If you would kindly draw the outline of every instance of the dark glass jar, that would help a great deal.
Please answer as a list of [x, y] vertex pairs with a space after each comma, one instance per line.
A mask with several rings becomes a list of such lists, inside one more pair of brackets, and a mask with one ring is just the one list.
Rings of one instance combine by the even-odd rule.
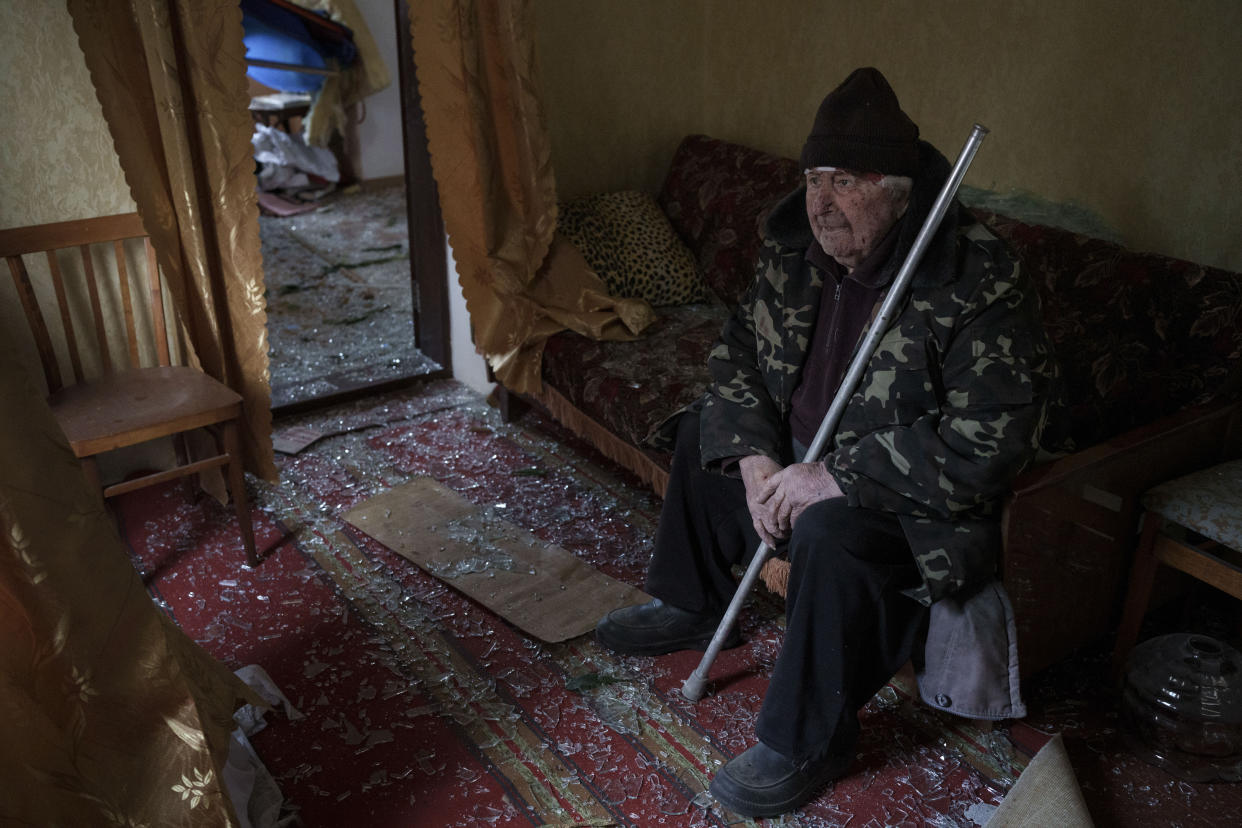
[[1122, 694], [1121, 713], [1124, 730], [1133, 748], [1143, 759], [1183, 779], [1195, 782], [1242, 781], [1242, 655], [1227, 644], [1204, 635], [1174, 634], [1151, 639], [1136, 646], [1129, 657]]

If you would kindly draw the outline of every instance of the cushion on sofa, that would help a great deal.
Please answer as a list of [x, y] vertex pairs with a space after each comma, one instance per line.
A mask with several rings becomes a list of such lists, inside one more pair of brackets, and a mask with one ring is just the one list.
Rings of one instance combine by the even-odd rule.
[[696, 256], [700, 275], [715, 297], [729, 306], [736, 305], [752, 280], [760, 246], [762, 222], [774, 204], [800, 184], [801, 174], [796, 162], [747, 147], [699, 135], [693, 135], [684, 139], [676, 151], [658, 199], [674, 228]]
[[674, 231], [666, 216], [651, 195], [635, 191], [623, 191], [584, 196], [559, 205], [558, 230], [573, 243], [614, 296], [645, 299], [653, 308], [702, 301], [706, 293], [697, 271], [694, 257]]

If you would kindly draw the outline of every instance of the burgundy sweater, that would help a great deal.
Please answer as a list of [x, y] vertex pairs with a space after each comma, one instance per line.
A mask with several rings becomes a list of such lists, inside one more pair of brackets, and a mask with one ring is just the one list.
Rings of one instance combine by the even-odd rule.
[[802, 368], [799, 383], [792, 396], [790, 425], [793, 439], [804, 448], [810, 446], [847, 370], [856, 345], [864, 328], [883, 292], [882, 271], [895, 246], [897, 234], [891, 230], [876, 250], [851, 273], [825, 253], [817, 240], [807, 249], [806, 260], [825, 273], [825, 282], [808, 356]]

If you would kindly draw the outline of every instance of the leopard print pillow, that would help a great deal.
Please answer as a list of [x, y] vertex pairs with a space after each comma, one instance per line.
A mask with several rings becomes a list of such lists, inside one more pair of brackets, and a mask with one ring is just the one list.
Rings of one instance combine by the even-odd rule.
[[644, 299], [653, 306], [666, 306], [705, 301], [707, 297], [694, 257], [673, 229], [669, 221], [652, 196], [636, 191], [622, 191], [583, 197], [559, 204], [559, 231], [573, 243], [614, 296]]

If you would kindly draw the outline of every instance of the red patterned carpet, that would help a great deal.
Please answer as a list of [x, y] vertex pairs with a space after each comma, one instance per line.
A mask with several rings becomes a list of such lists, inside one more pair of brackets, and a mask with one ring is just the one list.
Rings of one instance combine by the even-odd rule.
[[[177, 485], [129, 496], [118, 504], [122, 530], [153, 595], [187, 632], [232, 668], [260, 664], [283, 690], [303, 718], [271, 713], [253, 744], [306, 826], [721, 826], [740, 822], [703, 792], [714, 769], [753, 741], [752, 726], [781, 637], [781, 605], [765, 593], [756, 595], [742, 622], [746, 645], [721, 655], [708, 696], [690, 704], [677, 691], [700, 654], [682, 653], [659, 658], [617, 658], [584, 636], [556, 645], [538, 642], [344, 522], [340, 515], [370, 496], [425, 474], [507, 521], [569, 551], [609, 575], [640, 587], [660, 503], [625, 475], [533, 413], [508, 425], [476, 395], [453, 382], [440, 382], [276, 423], [278, 432], [302, 425], [330, 434], [295, 456], [278, 455], [280, 485], [251, 482], [260, 544], [268, 553], [261, 568], [246, 571], [228, 510]], [[897, 678], [865, 708], [862, 750], [848, 775], [802, 811], [772, 824], [811, 826], [981, 826], [1035, 751], [1055, 732], [1063, 733], [1094, 817], [1100, 825], [1217, 825], [1242, 823], [1242, 796], [1234, 786], [1183, 784], [1124, 753], [1101, 681], [1102, 661], [1090, 660], [1038, 679], [1027, 692], [1032, 718], [987, 730], [931, 711], [911, 699], [908, 680]]]

